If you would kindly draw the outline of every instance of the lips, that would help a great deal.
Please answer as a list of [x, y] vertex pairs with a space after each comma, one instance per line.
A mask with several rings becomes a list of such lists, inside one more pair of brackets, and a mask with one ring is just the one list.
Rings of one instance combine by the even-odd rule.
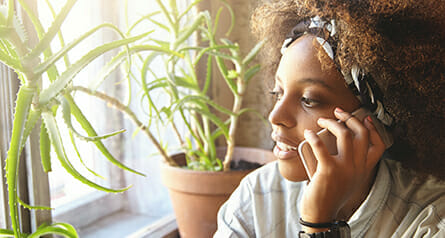
[[273, 150], [274, 155], [279, 159], [281, 160], [285, 160], [297, 157], [299, 156], [297, 146], [296, 144], [291, 142], [288, 139], [274, 133], [272, 135], [273, 140], [275, 140], [276, 144]]

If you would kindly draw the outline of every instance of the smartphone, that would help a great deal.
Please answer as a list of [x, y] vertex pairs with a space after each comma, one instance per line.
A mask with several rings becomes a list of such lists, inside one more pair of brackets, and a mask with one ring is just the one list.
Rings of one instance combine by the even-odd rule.
[[[298, 150], [299, 154], [308, 176], [309, 180], [311, 180], [312, 176], [316, 171], [317, 161], [309, 143], [305, 140], [299, 144]], [[368, 110], [364, 108], [359, 108], [351, 114], [362, 122], [366, 116], [371, 116], [374, 125], [377, 131], [385, 144], [386, 148], [388, 148], [393, 144], [392, 138], [385, 128], [373, 114]], [[336, 137], [325, 128], [320, 130], [317, 134], [327, 148], [329, 153], [332, 155], [338, 154], [336, 141]]]

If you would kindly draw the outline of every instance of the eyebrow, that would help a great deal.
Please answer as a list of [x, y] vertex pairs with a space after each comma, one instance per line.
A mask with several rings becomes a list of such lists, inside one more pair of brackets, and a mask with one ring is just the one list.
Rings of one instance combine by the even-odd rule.
[[[300, 80], [299, 79], [299, 83], [304, 84], [316, 84], [324, 87], [330, 90], [333, 90], [332, 86], [331, 86], [328, 84], [323, 80], [315, 78], [305, 78]], [[281, 78], [277, 75], [275, 76], [276, 80], [281, 82]]]

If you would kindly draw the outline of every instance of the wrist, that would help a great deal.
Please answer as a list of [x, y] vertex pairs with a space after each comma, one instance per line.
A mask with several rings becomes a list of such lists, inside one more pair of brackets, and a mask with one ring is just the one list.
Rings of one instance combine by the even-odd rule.
[[[307, 227], [302, 231], [300, 231], [299, 236], [301, 238], [350, 238], [351, 233], [350, 229], [347, 223], [343, 221], [338, 221], [330, 223], [313, 223], [307, 222], [301, 219], [300, 218], [300, 223], [303, 227]], [[329, 225], [329, 228], [325, 227]]]

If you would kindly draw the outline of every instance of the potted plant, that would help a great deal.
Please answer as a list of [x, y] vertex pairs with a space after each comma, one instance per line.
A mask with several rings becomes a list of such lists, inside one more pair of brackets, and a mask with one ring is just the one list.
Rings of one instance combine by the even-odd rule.
[[[250, 65], [263, 43], [256, 44], [246, 55], [242, 55], [240, 46], [227, 39], [217, 37], [217, 28], [219, 24], [219, 17], [224, 9], [221, 7], [213, 19], [207, 10], [192, 14], [193, 6], [202, 1], [196, 0], [182, 11], [178, 10], [177, 1], [169, 1], [167, 5], [157, 0], [161, 12], [147, 18], [171, 36], [165, 39], [150, 39], [153, 43], [165, 50], [137, 56], [142, 62], [140, 77], [133, 78], [142, 89], [143, 97], [148, 103], [144, 106], [149, 116], [148, 123], [144, 124], [129, 107], [103, 93], [97, 91], [93, 88], [75, 87], [74, 89], [100, 98], [127, 114], [156, 147], [166, 163], [162, 168], [161, 176], [164, 183], [169, 189], [179, 228], [182, 237], [209, 237], [216, 231], [216, 214], [218, 209], [234, 190], [241, 180], [253, 167], [244, 170], [230, 171], [232, 162], [243, 159], [258, 166], [274, 159], [270, 151], [251, 148], [235, 148], [235, 137], [239, 119], [242, 114], [253, 110], [241, 106], [246, 93], [247, 85], [260, 68], [258, 64]], [[213, 71], [213, 62], [217, 67], [217, 71], [230, 90], [233, 100], [232, 108], [228, 109], [218, 104], [208, 96], [208, 91], [215, 78]], [[160, 136], [156, 136], [149, 128], [170, 127], [178, 140], [179, 148], [165, 146]], [[160, 57], [164, 65], [163, 73], [158, 75], [152, 70], [151, 63]], [[169, 95], [169, 100], [160, 102], [154, 99], [157, 92]], [[229, 5], [222, 1], [232, 18], [230, 31], [234, 24], [233, 13]], [[199, 78], [199, 67], [205, 68], [204, 78]], [[217, 147], [217, 141], [223, 137], [225, 147]], [[185, 133], [178, 130], [178, 123], [185, 124]], [[115, 62], [123, 61], [125, 54], [115, 57]]]
[[[25, 234], [20, 228], [19, 224], [18, 211], [20, 206], [30, 209], [52, 209], [44, 206], [31, 206], [21, 201], [18, 195], [18, 174], [26, 171], [19, 171], [20, 155], [32, 130], [40, 128], [40, 147], [42, 167], [47, 172], [51, 171], [50, 150], [54, 150], [61, 164], [68, 173], [85, 184], [99, 190], [115, 193], [124, 191], [129, 188], [115, 189], [104, 187], [86, 178], [74, 168], [66, 154], [55, 118], [57, 114], [63, 114], [68, 129], [79, 138], [93, 142], [109, 161], [119, 167], [137, 174], [142, 174], [126, 166], [113, 157], [101, 141], [106, 138], [124, 132], [120, 131], [104, 135], [98, 135], [75, 101], [73, 95], [74, 91], [72, 82], [75, 76], [96, 58], [111, 50], [122, 48], [127, 56], [144, 51], [164, 51], [163, 48], [147, 44], [143, 42], [151, 32], [147, 31], [139, 35], [128, 37], [117, 27], [108, 23], [101, 24], [85, 33], [69, 44], [65, 44], [60, 28], [77, 0], [67, 0], [65, 4], [46, 31], [30, 6], [23, 0], [16, 1], [9, 0], [0, 6], [0, 61], [16, 72], [20, 83], [15, 106], [10, 145], [7, 153], [6, 164], [6, 175], [8, 195], [8, 201], [12, 230], [0, 229], [0, 237], [38, 237], [50, 234], [56, 234], [68, 237], [78, 237], [77, 233], [71, 224], [64, 223], [41, 224], [36, 231], [31, 234]], [[96, 32], [104, 28], [116, 32], [121, 38], [117, 40], [97, 46], [74, 63], [65, 60], [65, 67], [62, 71], [55, 63], [62, 60], [77, 45]], [[22, 24], [21, 20], [15, 13], [22, 10], [32, 22], [33, 30], [29, 33]], [[52, 52], [51, 44], [58, 34], [62, 48], [56, 52]], [[85, 131], [77, 132], [71, 124], [71, 117], [75, 118]], [[35, 32], [38, 38], [36, 44], [32, 44], [29, 39]], [[48, 85], [42, 87], [44, 75], [49, 80]], [[106, 68], [110, 70], [120, 65], [115, 64]], [[129, 43], [136, 43], [134, 47], [129, 47]], [[52, 8], [48, 0], [48, 6]]]
[[[89, 31], [56, 53], [51, 52], [50, 44], [76, 0], [68, 0], [46, 33], [40, 23], [23, 1], [18, 1], [33, 22], [34, 27], [39, 36], [39, 43], [34, 47], [28, 47], [26, 40], [26, 34], [14, 15], [13, 1], [9, 0], [7, 7], [3, 7], [0, 23], [2, 32], [1, 39], [3, 43], [0, 60], [18, 73], [21, 82], [14, 117], [12, 137], [7, 159], [7, 174], [9, 202], [13, 231], [1, 230], [0, 234], [19, 237], [23, 235], [18, 226], [17, 210], [20, 202], [16, 192], [19, 156], [26, 140], [38, 121], [42, 118], [41, 143], [42, 164], [46, 171], [50, 171], [49, 148], [53, 148], [63, 166], [69, 173], [89, 186], [109, 192], [122, 192], [128, 188], [112, 189], [101, 186], [89, 180], [73, 169], [65, 153], [55, 119], [55, 114], [62, 113], [69, 129], [80, 138], [92, 141], [111, 162], [124, 169], [140, 173], [127, 167], [111, 156], [101, 141], [122, 131], [99, 136], [85, 117], [73, 97], [73, 93], [81, 91], [103, 100], [129, 116], [156, 147], [168, 166], [163, 166], [163, 178], [166, 184], [172, 187], [171, 194], [177, 193], [186, 188], [166, 175], [174, 173], [173, 177], [183, 174], [187, 177], [197, 176], [200, 181], [206, 181], [205, 175], [212, 177], [222, 176], [224, 180], [211, 183], [210, 188], [228, 187], [228, 191], [221, 192], [213, 202], [217, 204], [210, 210], [209, 223], [199, 220], [194, 224], [201, 228], [193, 234], [184, 229], [193, 225], [180, 225], [189, 218], [180, 218], [177, 213], [181, 235], [190, 237], [207, 236], [216, 230], [216, 211], [247, 172], [229, 171], [233, 155], [242, 154], [246, 149], [235, 149], [235, 134], [240, 115], [253, 110], [242, 108], [243, 97], [249, 81], [259, 70], [259, 65], [250, 66], [261, 45], [257, 45], [246, 55], [242, 55], [238, 44], [226, 39], [217, 39], [216, 34], [221, 8], [214, 20], [206, 10], [191, 15], [192, 8], [202, 0], [196, 0], [183, 10], [178, 10], [175, 0], [169, 2], [169, 6], [157, 0], [161, 11], [150, 13], [134, 23], [127, 32], [144, 20], [149, 20], [168, 32], [172, 36], [168, 39], [151, 38], [151, 28], [139, 35], [131, 36], [122, 32], [115, 25], [103, 24]], [[133, 81], [140, 85], [147, 100], [148, 119], [140, 119], [130, 107], [105, 92], [97, 92], [97, 86], [101, 84], [109, 73], [122, 66], [128, 73], [130, 62], [142, 60], [140, 75], [133, 77]], [[97, 47], [73, 64], [68, 63], [65, 72], [59, 73], [55, 63], [81, 41], [101, 28], [111, 28], [123, 38]], [[102, 70], [103, 74], [88, 87], [80, 86], [73, 86], [72, 81], [75, 75], [95, 58], [112, 49], [123, 48]], [[212, 72], [214, 62], [217, 66], [217, 71], [226, 82], [234, 98], [233, 108], [227, 109], [213, 101], [207, 94], [214, 77]], [[179, 142], [180, 148], [174, 148], [176, 152], [181, 151], [182, 155], [171, 155], [172, 151], [165, 143], [150, 130], [155, 126], [171, 127]], [[32, 235], [37, 236], [50, 233], [60, 234], [71, 237], [78, 236], [70, 224], [51, 224], [42, 226]], [[271, 152], [256, 149], [242, 156], [246, 159], [253, 156], [253, 161], [263, 163], [273, 159]], [[154, 59], [163, 59], [165, 74], [159, 76], [150, 68]], [[169, 95], [170, 101], [158, 104], [152, 96], [159, 91]], [[78, 132], [70, 125], [72, 116], [79, 122], [87, 135]], [[205, 79], [199, 79], [197, 69], [204, 62], [206, 66]], [[41, 87], [42, 74], [47, 74], [51, 83], [46, 88]], [[195, 213], [197, 208], [202, 208], [201, 199], [202, 195], [191, 199], [195, 204]], [[178, 119], [185, 125], [186, 132], [181, 134], [177, 126]], [[224, 137], [226, 148], [218, 148], [216, 141]], [[192, 184], [184, 179], [179, 179], [187, 185]], [[182, 214], [190, 216], [190, 211], [186, 211]], [[234, 181], [226, 179], [231, 176], [235, 177]], [[162, 16], [165, 20], [158, 20], [157, 16]], [[226, 5], [231, 13], [230, 6]]]

